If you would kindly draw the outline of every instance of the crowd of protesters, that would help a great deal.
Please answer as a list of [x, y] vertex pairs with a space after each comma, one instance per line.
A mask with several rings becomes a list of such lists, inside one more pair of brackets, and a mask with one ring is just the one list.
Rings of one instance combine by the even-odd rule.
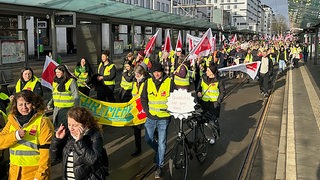
[[[183, 89], [194, 93], [195, 101], [201, 106], [205, 113], [209, 113], [211, 117], [215, 117], [210, 123], [219, 128], [218, 119], [220, 115], [220, 108], [225, 93], [224, 80], [230, 78], [245, 78], [249, 84], [250, 77], [242, 72], [219, 72], [220, 68], [244, 63], [261, 62], [257, 77], [253, 80], [258, 80], [261, 94], [265, 97], [269, 96], [271, 92], [270, 80], [274, 74], [285, 75], [288, 68], [297, 68], [300, 60], [307, 62], [309, 50], [307, 44], [302, 44], [295, 40], [288, 41], [280, 40], [257, 40], [245, 41], [241, 40], [231, 44], [225, 41], [214, 51], [208, 55], [195, 58], [188, 58], [186, 51], [180, 48], [167, 52], [162, 48], [154, 59], [146, 56], [143, 49], [136, 54], [131, 52], [127, 54], [123, 62], [119, 94], [115, 94], [115, 90], [117, 71], [115, 65], [110, 58], [110, 51], [103, 51], [101, 55], [101, 61], [98, 66], [97, 73], [94, 75], [89, 63], [85, 58], [81, 58], [75, 69], [74, 76], [71, 76], [65, 65], [59, 65], [55, 70], [56, 75], [53, 84], [52, 100], [48, 104], [48, 108], [54, 107], [53, 124], [44, 117], [44, 104], [41, 98], [42, 90], [38, 80], [34, 75], [31, 68], [24, 68], [15, 88], [14, 94], [1, 96], [1, 100], [7, 101], [1, 110], [1, 117], [9, 113], [5, 118], [7, 123], [0, 134], [2, 141], [0, 149], [9, 148], [13, 150], [23, 149], [22, 145], [34, 135], [30, 132], [40, 131], [38, 144], [40, 149], [29, 149], [36, 153], [35, 158], [28, 163], [23, 164], [19, 159], [27, 158], [22, 155], [11, 156], [10, 177], [21, 177], [27, 175], [35, 179], [45, 176], [50, 178], [49, 169], [49, 148], [55, 157], [60, 157], [63, 163], [63, 177], [73, 179], [86, 175], [90, 178], [104, 177], [109, 173], [104, 169], [100, 169], [102, 156], [100, 156], [104, 151], [100, 129], [93, 119], [93, 115], [86, 109], [79, 107], [79, 92], [89, 96], [91, 82], [96, 91], [98, 100], [109, 102], [117, 102], [115, 97], [119, 97], [118, 102], [129, 102], [134, 96], [140, 96], [143, 108], [147, 115], [147, 119], [144, 125], [133, 126], [135, 141], [135, 150], [131, 155], [135, 157], [141, 154], [141, 131], [144, 126], [146, 132], [145, 141], [156, 152], [155, 163], [157, 167], [155, 174], [156, 178], [161, 177], [164, 163], [164, 156], [166, 149], [167, 130], [172, 116], [166, 111], [168, 98], [175, 89]], [[213, 145], [220, 135], [220, 129], [216, 129], [218, 133], [208, 140]], [[16, 170], [20, 166], [26, 166], [21, 174]], [[8, 104], [12, 104], [11, 110], [5, 109]], [[278, 72], [275, 72], [274, 66], [278, 66]], [[44, 130], [39, 127], [45, 127], [52, 130]], [[10, 141], [4, 141], [4, 137], [8, 137]], [[90, 156], [84, 154], [90, 151]], [[80, 161], [84, 164], [78, 167]], [[15, 117], [19, 121], [12, 121]], [[11, 123], [15, 129], [11, 130]], [[59, 144], [65, 144], [62, 148]], [[53, 143], [50, 148], [51, 139]], [[34, 129], [35, 125], [40, 125]], [[7, 102], [11, 99], [11, 103]]]

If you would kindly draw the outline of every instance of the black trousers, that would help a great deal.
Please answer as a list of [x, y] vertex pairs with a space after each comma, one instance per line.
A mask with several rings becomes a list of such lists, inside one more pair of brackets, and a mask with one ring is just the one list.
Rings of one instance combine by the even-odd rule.
[[78, 87], [78, 90], [82, 93], [87, 96], [89, 96], [90, 90], [89, 88], [85, 87]]
[[99, 85], [101, 86], [97, 86], [96, 91], [97, 89], [97, 99], [102, 101], [111, 102], [115, 102], [114, 91], [115, 85]]
[[270, 77], [269, 73], [265, 73], [265, 74], [260, 73], [259, 82], [260, 90], [264, 93], [268, 93], [269, 89], [269, 83]]
[[132, 126], [134, 132], [135, 144], [136, 150], [140, 150], [141, 152], [141, 133], [142, 125], [135, 125], [137, 126]]

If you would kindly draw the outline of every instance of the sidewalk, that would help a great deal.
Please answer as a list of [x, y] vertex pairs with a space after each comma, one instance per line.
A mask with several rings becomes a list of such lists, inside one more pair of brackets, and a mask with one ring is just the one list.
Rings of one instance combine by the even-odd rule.
[[319, 89], [320, 81], [320, 66], [309, 62], [305, 63], [299, 62], [300, 67], [288, 71], [286, 76], [280, 77], [276, 83], [269, 111], [267, 115], [267, 119], [262, 136], [256, 159], [255, 159], [250, 179], [277, 179], [282, 180], [286, 179], [290, 180], [303, 179], [320, 179], [320, 157], [318, 154], [320, 151], [320, 112], [319, 108], [320, 104], [320, 93]]

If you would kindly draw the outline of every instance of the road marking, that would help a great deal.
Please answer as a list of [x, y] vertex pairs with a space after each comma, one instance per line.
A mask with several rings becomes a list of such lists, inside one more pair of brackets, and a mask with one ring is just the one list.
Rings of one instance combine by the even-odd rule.
[[320, 104], [320, 100], [312, 83], [309, 76], [306, 71], [305, 67], [304, 66], [300, 68], [305, 85], [307, 92], [311, 105], [314, 115], [315, 118], [318, 126], [319, 131], [320, 129], [320, 110], [319, 106]]
[[293, 98], [293, 84], [292, 75], [292, 71], [293, 70], [289, 71], [289, 81], [288, 100], [288, 111], [287, 130], [287, 147], [286, 152], [287, 150], [286, 157], [286, 179], [295, 180], [297, 179], [296, 169], [296, 165], [295, 146], [295, 142], [294, 123], [294, 117]]

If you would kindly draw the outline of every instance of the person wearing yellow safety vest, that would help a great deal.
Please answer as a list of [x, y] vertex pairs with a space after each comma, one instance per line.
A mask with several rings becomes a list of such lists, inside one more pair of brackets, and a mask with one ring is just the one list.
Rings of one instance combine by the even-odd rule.
[[[249, 49], [248, 47], [247, 52], [244, 59], [244, 63], [252, 63], [253, 61], [253, 57], [254, 57], [250, 48]], [[250, 81], [250, 77], [246, 74], [243, 75], [246, 77], [246, 82], [249, 83]]]
[[[50, 153], [49, 149], [53, 135], [53, 126], [51, 120], [44, 115], [45, 105], [42, 97], [28, 90], [23, 90], [20, 92], [15, 94], [12, 103], [10, 113], [8, 116], [8, 121], [6, 125], [0, 133], [0, 150], [9, 148], [10, 163], [9, 176], [8, 180], [15, 180], [19, 179], [24, 180], [50, 180]], [[4, 169], [0, 170], [4, 172]]]
[[111, 52], [107, 50], [103, 52], [102, 53], [101, 58], [101, 62], [98, 67], [98, 74], [97, 79], [100, 83], [101, 82], [99, 86], [96, 87], [97, 93], [97, 99], [103, 101], [111, 102], [115, 102], [114, 91], [115, 86], [116, 70], [115, 64], [109, 59], [110, 53]]
[[78, 86], [78, 90], [84, 94], [84, 95], [89, 96], [90, 90], [90, 89], [88, 85], [90, 78], [92, 74], [92, 70], [90, 64], [87, 59], [83, 57], [80, 60], [77, 64], [74, 70], [74, 75], [78, 78], [77, 81]]
[[158, 53], [158, 58], [161, 63], [162, 55], [163, 57], [164, 48], [164, 44], [163, 46], [162, 44], [161, 49]]
[[206, 72], [207, 73], [203, 75], [200, 83], [196, 91], [197, 97], [203, 111], [203, 116], [208, 117], [207, 122], [209, 126], [212, 130], [213, 132], [212, 136], [209, 137], [210, 141], [210, 144], [214, 144], [216, 139], [220, 136], [220, 130], [219, 126], [218, 119], [220, 115], [220, 109], [223, 98], [225, 94], [225, 88], [224, 83], [220, 78], [219, 79], [217, 66], [213, 64], [210, 64], [208, 68], [207, 66]]
[[13, 94], [20, 92], [22, 90], [30, 90], [37, 94], [41, 96], [43, 95], [43, 92], [41, 84], [39, 78], [36, 77], [33, 72], [32, 68], [28, 67], [24, 67], [21, 71], [21, 74], [19, 79], [17, 82], [15, 87], [13, 91]]
[[278, 72], [281, 73], [287, 74], [285, 72], [286, 67], [286, 63], [288, 59], [288, 53], [284, 46], [281, 46], [277, 53], [277, 61], [279, 64]]
[[122, 78], [120, 83], [119, 98], [120, 102], [127, 102], [131, 100], [132, 99], [132, 95], [131, 92], [133, 87], [133, 83], [134, 75], [133, 66], [131, 61], [128, 61], [124, 62], [124, 69], [122, 74]]
[[291, 65], [292, 67], [296, 67], [297, 69], [298, 65], [298, 61], [300, 60], [300, 54], [302, 51], [298, 42], [296, 42], [295, 46], [292, 47], [290, 54], [292, 57], [291, 61]]
[[174, 69], [178, 69], [177, 68], [179, 65], [179, 60], [184, 60], [184, 55], [182, 53], [182, 49], [180, 48], [176, 48], [176, 54], [173, 56], [174, 60], [172, 64], [173, 64]]
[[47, 109], [51, 109], [53, 106], [53, 121], [54, 127], [55, 129], [59, 128], [62, 123], [66, 128], [67, 124], [67, 113], [70, 108], [75, 106], [79, 106], [80, 102], [78, 88], [76, 80], [73, 78], [67, 69], [65, 65], [60, 65], [56, 67], [55, 72], [55, 76], [52, 85], [53, 89], [52, 94], [52, 98], [47, 104]]
[[186, 61], [182, 62], [184, 60], [180, 59], [179, 62], [180, 65], [177, 68], [174, 72], [173, 77], [174, 82], [176, 90], [177, 89], [183, 89], [190, 90], [190, 77], [188, 67], [186, 64]]
[[253, 56], [252, 52], [250, 48], [249, 49], [248, 47], [247, 52], [244, 59], [244, 63], [249, 63], [253, 62]]
[[[164, 165], [164, 156], [166, 151], [167, 143], [167, 131], [170, 121], [170, 114], [166, 111], [167, 107], [168, 98], [170, 94], [174, 89], [173, 81], [169, 77], [164, 74], [162, 66], [159, 62], [155, 61], [152, 65], [151, 71], [152, 77], [148, 78], [145, 82], [143, 89], [141, 93], [141, 102], [143, 109], [147, 114], [147, 118], [145, 124], [145, 140], [148, 145], [156, 152], [155, 165], [156, 165], [155, 178], [160, 178], [162, 174], [162, 168]], [[156, 128], [157, 130], [156, 136], [158, 137], [157, 142], [154, 138]]]
[[[149, 75], [144, 66], [140, 65], [139, 65], [134, 68], [134, 72], [135, 76], [133, 85], [132, 94], [133, 97], [140, 96], [146, 80], [149, 76]], [[135, 142], [135, 151], [130, 155], [133, 157], [135, 157], [141, 154], [141, 149], [142, 151], [141, 144], [141, 130], [143, 126], [143, 125], [139, 124], [141, 125], [132, 126], [134, 134]]]

